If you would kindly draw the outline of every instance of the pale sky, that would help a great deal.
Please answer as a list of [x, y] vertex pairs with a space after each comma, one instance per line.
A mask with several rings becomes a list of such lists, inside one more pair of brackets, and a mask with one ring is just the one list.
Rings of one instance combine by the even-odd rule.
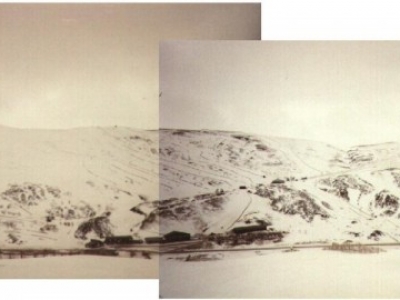
[[307, 139], [326, 142], [342, 148], [355, 145], [393, 141], [400, 141], [400, 42], [391, 42], [303, 41], [262, 41], [221, 41], [197, 42], [182, 41], [161, 43], [160, 86], [163, 94], [160, 104], [160, 126], [164, 128], [208, 129], [233, 130], [277, 136]]
[[0, 4], [0, 124], [23, 128], [65, 128], [87, 126], [110, 126], [117, 125], [145, 129], [158, 129], [158, 105], [159, 97], [158, 75], [159, 41], [169, 39], [222, 39], [233, 40], [261, 38], [261, 4]]

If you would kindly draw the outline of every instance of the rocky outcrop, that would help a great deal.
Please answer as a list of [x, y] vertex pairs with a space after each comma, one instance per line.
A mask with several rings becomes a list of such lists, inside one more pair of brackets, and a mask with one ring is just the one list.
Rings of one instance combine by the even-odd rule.
[[320, 189], [324, 191], [329, 192], [339, 197], [348, 201], [350, 200], [349, 193], [349, 189], [358, 190], [362, 194], [368, 194], [372, 192], [374, 188], [370, 183], [362, 179], [357, 176], [347, 175], [343, 175], [333, 178], [325, 178], [319, 181]]
[[75, 232], [75, 238], [85, 240], [87, 239], [86, 235], [92, 232], [99, 238], [103, 238], [114, 235], [112, 233], [112, 231], [110, 221], [109, 219], [110, 213], [105, 213], [104, 215], [90, 219], [87, 221], [80, 224], [78, 228]]
[[384, 209], [384, 210], [381, 215], [391, 216], [395, 214], [398, 210], [399, 206], [399, 199], [398, 197], [394, 195], [389, 193], [389, 191], [385, 190], [381, 191], [375, 195], [375, 207]]
[[302, 218], [308, 222], [312, 222], [316, 216], [320, 216], [322, 218], [328, 218], [329, 214], [315, 202], [315, 201], [306, 191], [302, 191], [291, 189], [283, 185], [276, 187], [270, 187], [262, 185], [258, 185], [256, 189], [256, 194], [264, 198], [267, 198], [271, 200], [270, 204], [273, 210], [286, 214], [291, 215], [298, 215]]
[[61, 192], [58, 188], [45, 185], [30, 183], [24, 183], [20, 184], [13, 184], [9, 185], [9, 188], [0, 194], [0, 197], [5, 200], [9, 200], [14, 201], [20, 204], [29, 206], [38, 205], [39, 202], [47, 199], [51, 200], [55, 199], [59, 199], [61, 196]]

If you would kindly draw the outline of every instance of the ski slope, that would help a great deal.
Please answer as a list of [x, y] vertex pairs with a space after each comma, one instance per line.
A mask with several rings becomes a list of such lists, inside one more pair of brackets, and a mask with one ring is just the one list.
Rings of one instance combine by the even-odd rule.
[[[156, 205], [151, 211], [161, 225], [160, 231], [182, 230], [194, 234], [198, 233], [225, 232], [236, 226], [243, 226], [261, 220], [271, 223], [274, 229], [289, 232], [284, 241], [295, 243], [315, 241], [371, 241], [370, 234], [377, 230], [384, 232], [379, 241], [395, 241], [399, 238], [400, 216], [396, 202], [396, 195], [400, 195], [400, 144], [396, 143], [357, 146], [350, 149], [339, 149], [327, 144], [314, 141], [262, 136], [236, 132], [201, 130], [160, 130], [160, 199], [162, 204], [164, 200], [170, 201], [171, 206], [159, 216]], [[215, 196], [218, 190], [224, 190], [223, 204], [211, 212], [190, 204], [197, 195], [208, 194]], [[257, 188], [261, 185], [272, 194], [264, 198], [257, 195]], [[180, 211], [189, 207], [191, 217], [181, 215]], [[285, 182], [277, 186], [271, 183], [276, 179], [281, 179]], [[385, 200], [388, 194], [391, 200]]]
[[139, 203], [158, 199], [158, 131], [140, 131], [127, 128], [82, 128], [67, 130], [34, 130], [0, 127], [0, 202], [0, 248], [24, 247], [29, 248], [67, 248], [82, 247], [87, 241], [76, 239], [74, 234], [80, 224], [94, 217], [109, 213], [110, 225], [114, 235], [122, 235], [135, 234], [135, 226], [142, 220], [129, 210]]

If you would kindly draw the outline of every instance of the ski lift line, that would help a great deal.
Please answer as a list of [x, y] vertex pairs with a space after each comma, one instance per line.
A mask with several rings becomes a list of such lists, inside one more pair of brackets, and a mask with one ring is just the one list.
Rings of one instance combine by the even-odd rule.
[[[360, 165], [360, 167], [347, 170], [334, 172], [326, 173], [319, 175], [311, 176], [308, 178], [313, 179], [322, 178], [332, 176], [337, 176], [349, 174], [357, 172], [364, 172], [371, 171], [369, 172], [385, 171], [390, 166], [384, 167], [380, 166], [379, 168], [378, 166], [372, 167], [371, 166], [365, 167], [361, 167]], [[375, 163], [385, 161], [390, 159], [381, 159], [383, 160], [375, 161]]]
[[26, 209], [24, 208], [20, 205], [18, 205], [18, 207], [30, 215], [32, 215], [32, 213]]
[[[154, 161], [146, 159], [149, 156], [145, 155], [142, 156], [134, 155], [133, 152], [140, 152], [135, 149], [127, 146], [116, 146], [114, 145], [115, 148], [122, 150], [128, 150], [129, 155], [143, 162], [146, 162], [150, 164], [158, 164], [158, 161]], [[106, 129], [101, 128], [100, 130], [104, 132], [105, 132], [105, 134], [113, 139], [116, 139], [116, 137], [108, 133]]]
[[[216, 176], [215, 173], [211, 172], [207, 170], [204, 170], [204, 168], [196, 168], [192, 166], [187, 165], [182, 163], [176, 162], [171, 160], [163, 159], [163, 162], [160, 161], [160, 166], [165, 166], [170, 169], [177, 171], [181, 171], [180, 170], [173, 167], [174, 166], [180, 166], [184, 167], [188, 169], [192, 169], [194, 171], [211, 174], [208, 178], [211, 179], [216, 179], [224, 182], [228, 184], [230, 183], [223, 178], [225, 177], [220, 176]], [[197, 173], [193, 173], [188, 171], [184, 171], [189, 174], [193, 174], [197, 175]], [[203, 178], [207, 178], [208, 177], [202, 176]], [[165, 162], [169, 163], [171, 164], [166, 164]], [[214, 178], [210, 177], [213, 176]]]
[[138, 171], [147, 174], [151, 176], [158, 176], [159, 172], [158, 173], [159, 167], [159, 165], [157, 168], [149, 170], [140, 167], [135, 164], [133, 164], [131, 160], [130, 162], [129, 160], [128, 165], [133, 167]]
[[[253, 183], [253, 181], [251, 177], [244, 176], [243, 174], [240, 174], [231, 167], [227, 166], [226, 164], [218, 163], [218, 167], [219, 166], [224, 169], [227, 170], [232, 174], [234, 174], [237, 179], [232, 179], [235, 180], [237, 182], [241, 182], [242, 178], [244, 178], [248, 180], [252, 185]], [[209, 160], [205, 157], [203, 156], [203, 152], [201, 152], [200, 157], [203, 158], [203, 162], [208, 162]], [[242, 170], [240, 171], [248, 172], [247, 170], [236, 167], [235, 169]], [[257, 176], [259, 176], [258, 174]]]
[[133, 172], [132, 171], [135, 170], [140, 172], [140, 170], [134, 169], [131, 171], [128, 171], [119, 167], [114, 164], [111, 164], [110, 169], [113, 169], [121, 172], [125, 174], [125, 175], [129, 175], [131, 176], [133, 175], [137, 180], [137, 178], [147, 182], [153, 182], [153, 180], [138, 175]]
[[[218, 142], [211, 147], [209, 148], [211, 149], [218, 148], [218, 145], [223, 142], [227, 143], [228, 145], [230, 140], [227, 138], [223, 138], [223, 140]], [[253, 175], [258, 176], [260, 175], [251, 171], [246, 169], [242, 169], [243, 172], [247, 172]], [[206, 161], [210, 161], [209, 160], [208, 158], [204, 156], [204, 152], [202, 151], [201, 150], [200, 157], [202, 158]], [[223, 164], [219, 163], [219, 165], [225, 166], [225, 164]], [[230, 150], [229, 148], [228, 151]]]
[[[260, 174], [259, 174], [247, 169], [239, 168], [240, 169], [244, 172], [250, 173], [252, 175], [256, 176], [260, 176]], [[225, 142], [229, 141], [226, 137], [224, 140]]]
[[[356, 208], [350, 203], [348, 201], [347, 203], [350, 207], [350, 208], [353, 212], [366, 219], [367, 219], [371, 216], [370, 215], [362, 211], [360, 210], [362, 209]], [[314, 193], [309, 191], [308, 192], [309, 194], [315, 198], [319, 199], [320, 197]]]
[[31, 218], [33, 219], [26, 218], [28, 219], [19, 218], [16, 218], [12, 216], [5, 216], [1, 214], [0, 215], [0, 219], [10, 219], [14, 220], [18, 222], [35, 222], [39, 221], [36, 219]]
[[[221, 181], [225, 183], [230, 186], [232, 186], [232, 184], [228, 181], [226, 181], [223, 177], [219, 177], [214, 175], [214, 177], [209, 176], [211, 175], [204, 176], [197, 174], [199, 173], [194, 173], [195, 170], [196, 171], [206, 173], [202, 170], [192, 167], [184, 165], [182, 166], [185, 166], [187, 168], [193, 169], [193, 172], [192, 172], [188, 171], [183, 171], [182, 174], [186, 174], [184, 173], [194, 176], [198, 176], [204, 179], [205, 180], [216, 180]], [[171, 165], [166, 164], [165, 165], [168, 169], [173, 170], [177, 172], [180, 172], [180, 170], [170, 166]], [[168, 161], [172, 164], [177, 165], [183, 165], [179, 163], [175, 163], [171, 161]]]
[[244, 209], [242, 210], [240, 215], [239, 216], [227, 229], [230, 230], [234, 225], [244, 214], [250, 206], [252, 203], [252, 199], [253, 201], [252, 197], [250, 197], [251, 196], [247, 194], [248, 198], [249, 197], [249, 201]]
[[[278, 142], [272, 138], [268, 138], [268, 140], [278, 145], [278, 151], [282, 153], [288, 161], [293, 163], [296, 164], [296, 162], [289, 157], [287, 153], [283, 150], [281, 149], [283, 148], [281, 143], [279, 142]], [[289, 150], [297, 160], [298, 160], [302, 163], [309, 168], [314, 170], [322, 174], [323, 172], [320, 170], [315, 168], [307, 163], [289, 148]]]
[[82, 166], [82, 167], [89, 173], [93, 176], [104, 182], [106, 182], [114, 186], [116, 185], [115, 182], [112, 181], [104, 178], [99, 175], [98, 175], [89, 169], [83, 161]]
[[[242, 216], [247, 210], [251, 203], [252, 199], [249, 195], [247, 195], [250, 199], [250, 201], [246, 204], [245, 208], [241, 211], [240, 215], [233, 221], [231, 225], [227, 227], [227, 231], [228, 230], [233, 227], [233, 226]], [[235, 189], [230, 191], [225, 191], [225, 195], [227, 196], [231, 194], [235, 191], [238, 191]], [[214, 223], [209, 224], [208, 229], [215, 226], [217, 223], [218, 225], [218, 221], [212, 222]], [[202, 200], [206, 201], [204, 200], [208, 200], [211, 198], [207, 198]]]

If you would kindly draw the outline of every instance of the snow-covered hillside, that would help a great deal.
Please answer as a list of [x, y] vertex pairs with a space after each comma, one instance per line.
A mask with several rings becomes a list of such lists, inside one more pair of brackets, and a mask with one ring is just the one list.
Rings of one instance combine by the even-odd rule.
[[[0, 248], [32, 247], [69, 248], [83, 246], [87, 238], [99, 236], [94, 229], [84, 234], [76, 231], [81, 224], [88, 221], [94, 224], [101, 219], [107, 233], [118, 235], [136, 234], [142, 219], [130, 210], [140, 203], [158, 200], [158, 131], [139, 131], [126, 128], [87, 128], [67, 130], [31, 130], [0, 127]], [[142, 231], [141, 234], [155, 234]]]
[[88, 128], [68, 130], [31, 130], [0, 127], [0, 247], [43, 247], [60, 248], [83, 247], [89, 238], [110, 235], [133, 235], [138, 237], [153, 236], [173, 230], [181, 230], [196, 234], [226, 233], [236, 226], [265, 222], [276, 230], [287, 232], [282, 242], [339, 241], [396, 241], [400, 239], [400, 144], [392, 143], [354, 147], [347, 151], [320, 142], [260, 136], [235, 132], [174, 130], [140, 131], [127, 128]]
[[260, 136], [235, 132], [176, 130], [160, 130], [160, 202], [141, 203], [135, 208], [145, 218], [140, 228], [150, 230], [160, 223], [160, 231], [164, 233], [173, 230], [181, 230], [196, 234], [226, 233], [235, 226], [267, 222], [276, 230], [288, 232], [282, 242], [295, 243], [329, 241], [398, 241], [400, 237], [400, 212], [399, 208], [400, 188], [400, 144], [392, 143], [354, 147], [350, 150], [338, 149], [330, 145], [313, 141]]
[[258, 136], [233, 132], [212, 131], [160, 130], [160, 193], [163, 198], [176, 197], [177, 192], [182, 196], [211, 191], [217, 188], [232, 189], [242, 184], [247, 185], [269, 182], [276, 178], [286, 178], [293, 177], [314, 176], [329, 172], [339, 172], [345, 170], [348, 166], [346, 159], [346, 152], [335, 148], [327, 144], [304, 140], [295, 140]]

